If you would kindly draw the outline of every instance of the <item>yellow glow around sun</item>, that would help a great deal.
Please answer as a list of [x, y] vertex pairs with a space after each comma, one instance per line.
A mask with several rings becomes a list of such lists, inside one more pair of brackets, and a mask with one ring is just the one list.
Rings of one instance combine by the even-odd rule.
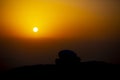
[[33, 32], [38, 32], [38, 27], [34, 27], [33, 30]]
[[[2, 9], [2, 15], [1, 20], [2, 18], [2, 24], [0, 24], [0, 32], [1, 34], [1, 31], [3, 36], [7, 36], [27, 38], [44, 38], [42, 37], [49, 38], [47, 37], [54, 38], [77, 38], [75, 37], [80, 38], [96, 38], [96, 36], [101, 37], [107, 37], [103, 34], [109, 33], [113, 32], [108, 28], [104, 26], [109, 25], [111, 24], [108, 22], [112, 22], [112, 20], [116, 20], [116, 16], [115, 19], [112, 19], [113, 12], [112, 15], [109, 15], [109, 11], [105, 14], [104, 14], [107, 10], [102, 9], [105, 11], [99, 13], [99, 9], [96, 13], [97, 5], [95, 11], [93, 5], [94, 4], [91, 4], [85, 5], [90, 2], [87, 2], [86, 4], [86, 0], [82, 2], [78, 3], [79, 5], [63, 2], [67, 0], [1, 0], [0, 1], [2, 1], [2, 5], [0, 5]], [[71, 1], [75, 1], [76, 3], [76, 0], [69, 0]], [[106, 31], [110, 31], [111, 32], [106, 32]], [[101, 8], [100, 11], [102, 10]], [[115, 24], [116, 26], [116, 21]], [[101, 33], [102, 30], [102, 35]]]

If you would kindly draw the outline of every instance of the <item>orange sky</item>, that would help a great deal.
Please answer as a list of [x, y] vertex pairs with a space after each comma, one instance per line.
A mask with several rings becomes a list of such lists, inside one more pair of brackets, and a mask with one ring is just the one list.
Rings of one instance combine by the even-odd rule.
[[[11, 66], [18, 66], [30, 64], [42, 63], [46, 64], [47, 63], [54, 63], [54, 61], [59, 51], [65, 49], [70, 49], [75, 51], [83, 60], [83, 61], [92, 60], [100, 60], [115, 63], [120, 63], [120, 61], [118, 45], [120, 42], [119, 38], [120, 32], [120, 8], [119, 10], [120, 4], [119, 6], [120, 2], [119, 0], [0, 0], [0, 43], [1, 47], [0, 56], [1, 61], [3, 61], [7, 64]], [[34, 26], [38, 26], [39, 30], [39, 32], [34, 34], [33, 29]]]
[[[63, 38], [91, 38], [89, 39], [96, 38], [105, 38], [109, 36], [111, 37], [115, 35], [116, 27], [114, 27], [112, 26], [119, 25], [119, 22], [116, 23], [117, 19], [119, 19], [118, 7], [115, 1], [112, 1], [112, 0], [108, 2], [106, 1], [99, 1], [99, 0], [91, 2], [90, 0], [84, 0], [86, 1], [79, 0], [81, 1], [73, 0], [69, 0], [71, 1], [65, 0], [1, 0], [2, 5], [1, 6], [2, 11], [1, 30], [3, 36], [20, 37], [18, 38], [22, 37], [35, 38], [33, 37], [39, 38], [44, 37]], [[39, 30], [39, 32], [37, 33], [33, 33], [32, 29], [34, 26], [38, 26]]]

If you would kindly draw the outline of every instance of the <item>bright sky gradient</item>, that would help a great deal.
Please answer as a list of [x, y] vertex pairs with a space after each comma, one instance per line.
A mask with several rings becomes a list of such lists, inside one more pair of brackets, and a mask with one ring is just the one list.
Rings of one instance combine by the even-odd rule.
[[[118, 1], [110, 0], [112, 1], [102, 0], [92, 0], [94, 1], [88, 0], [1, 0], [2, 6], [1, 4], [2, 14], [2, 18], [1, 31], [3, 36], [20, 37], [32, 38], [35, 37], [39, 38], [44, 37], [63, 38], [90, 38], [105, 38], [110, 36], [108, 35], [112, 35], [110, 37], [114, 36], [116, 33], [114, 32], [118, 29], [114, 26], [119, 24], [117, 19], [119, 19], [119, 8]], [[39, 28], [39, 33], [33, 33], [32, 29], [33, 29], [34, 26], [38, 26]]]
[[[118, 49], [118, 45], [120, 45], [120, 36], [119, 38], [120, 32], [120, 1], [118, 0], [0, 0], [0, 47], [1, 45], [0, 52], [0, 62], [13, 67], [26, 65], [41, 64], [49, 64], [54, 63], [54, 62], [57, 57], [59, 51], [64, 49], [68, 49], [73, 50], [81, 57], [83, 61], [95, 60], [108, 62], [115, 63], [120, 63], [120, 49]], [[33, 27], [38, 27], [39, 31], [37, 32], [33, 32]]]

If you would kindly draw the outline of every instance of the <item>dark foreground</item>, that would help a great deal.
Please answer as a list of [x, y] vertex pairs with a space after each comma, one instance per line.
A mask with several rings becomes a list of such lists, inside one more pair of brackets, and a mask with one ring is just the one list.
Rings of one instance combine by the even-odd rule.
[[[49, 79], [53, 78], [57, 79], [62, 78], [64, 80], [64, 77], [71, 78], [74, 76], [75, 76], [73, 80], [76, 78], [80, 79], [84, 78], [82, 79], [89, 79], [91, 77], [98, 79], [102, 77], [107, 77], [109, 78], [113, 76], [113, 75], [117, 76], [119, 73], [120, 72], [119, 65], [116, 66], [116, 65], [105, 63], [106, 62], [97, 61], [81, 62], [81, 58], [77, 56], [75, 52], [70, 50], [63, 50], [58, 53], [58, 57], [55, 61], [56, 64], [46, 65], [34, 65], [21, 67], [13, 69], [3, 72], [2, 73], [3, 80], [7, 80], [13, 78], [11, 79], [15, 78], [15, 80], [21, 79], [25, 79], [24, 76], [25, 78], [26, 76], [26, 80], [32, 79], [31, 78], [33, 78], [33, 80], [35, 80], [35, 78], [40, 79]], [[114, 79], [116, 78], [115, 76]], [[104, 80], [106, 79], [101, 79]]]
[[[63, 76], [66, 77], [70, 78], [74, 76], [74, 75], [79, 78], [83, 77], [84, 76], [82, 75], [86, 76], [86, 77], [83, 78], [87, 78], [87, 75], [88, 76], [93, 75], [90, 77], [95, 77], [95, 75], [100, 76], [98, 77], [103, 77], [108, 75], [108, 76], [108, 77], [112, 77], [115, 73], [116, 77], [119, 73], [119, 65], [115, 65], [102, 62], [98, 62], [92, 61], [94, 62], [81, 62], [80, 64], [72, 65], [73, 64], [69, 65], [51, 65], [53, 64], [49, 65], [40, 65], [26, 66], [13, 69], [12, 69], [8, 71], [6, 71], [2, 73], [5, 80], [5, 78], [7, 78], [12, 79], [10, 78], [21, 79], [21, 78], [24, 79], [24, 77], [27, 77], [27, 80], [31, 78], [35, 78], [40, 79], [44, 78], [45, 79], [53, 77], [53, 78], [58, 77], [55, 79], [62, 78]], [[109, 75], [107, 74], [111, 74]]]

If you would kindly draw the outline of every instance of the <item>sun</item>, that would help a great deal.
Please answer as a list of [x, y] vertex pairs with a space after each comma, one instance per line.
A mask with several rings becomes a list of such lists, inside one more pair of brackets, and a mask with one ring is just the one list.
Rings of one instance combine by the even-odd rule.
[[39, 28], [38, 30], [38, 27], [34, 27], [33, 30], [33, 32], [38, 32]]

